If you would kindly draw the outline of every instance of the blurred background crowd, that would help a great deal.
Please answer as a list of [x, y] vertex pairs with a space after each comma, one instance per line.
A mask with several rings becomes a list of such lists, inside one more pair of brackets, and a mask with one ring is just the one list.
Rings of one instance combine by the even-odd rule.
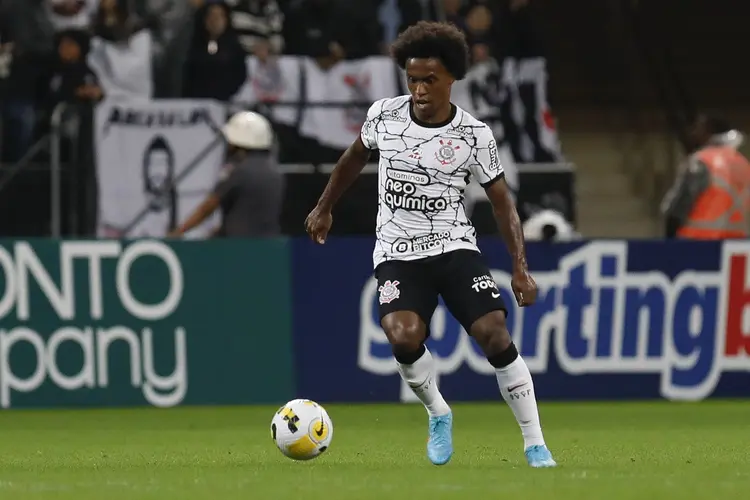
[[[287, 235], [300, 233], [305, 212], [313, 205], [328, 172], [321, 165], [335, 162], [345, 145], [304, 131], [327, 129], [325, 115], [316, 122], [300, 110], [327, 105], [325, 94], [333, 74], [353, 97], [343, 119], [357, 121], [373, 99], [406, 93], [401, 80], [380, 66], [335, 73], [360, 61], [384, 61], [389, 46], [402, 30], [422, 19], [451, 21], [466, 32], [474, 69], [465, 86], [466, 104], [482, 120], [491, 121], [510, 169], [515, 171], [519, 210], [526, 221], [541, 210], [552, 210], [584, 237], [659, 237], [675, 235], [689, 208], [675, 207], [685, 184], [707, 182], [679, 176], [692, 154], [721, 137], [727, 147], [743, 149], [742, 132], [750, 106], [745, 95], [750, 73], [746, 64], [733, 58], [743, 39], [742, 4], [722, 12], [705, 0], [646, 2], [616, 0], [560, 2], [537, 0], [0, 0], [0, 157], [0, 207], [4, 214], [0, 232], [4, 236], [49, 235], [56, 187], [49, 182], [51, 163], [63, 165], [61, 235], [84, 236], [94, 231], [97, 208], [95, 108], [109, 100], [211, 99], [227, 104], [227, 113], [247, 105], [264, 111], [275, 124], [280, 167], [288, 177], [281, 228]], [[374, 223], [375, 197], [366, 182], [342, 203], [347, 214], [333, 230], [348, 233], [368, 233]], [[479, 205], [473, 216], [481, 232], [495, 232], [490, 216]], [[288, 98], [291, 87], [317, 90], [298, 92], [302, 98]], [[65, 117], [55, 116], [61, 102], [67, 104]], [[679, 184], [664, 198], [676, 178]], [[313, 165], [311, 173], [299, 167]]]

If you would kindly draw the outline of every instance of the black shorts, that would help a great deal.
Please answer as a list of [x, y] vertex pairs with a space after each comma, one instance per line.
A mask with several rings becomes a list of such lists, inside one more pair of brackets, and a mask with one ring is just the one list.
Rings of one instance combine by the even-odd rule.
[[487, 266], [479, 252], [461, 249], [449, 252], [441, 255], [412, 261], [386, 261], [377, 266], [375, 273], [378, 283], [380, 321], [388, 314], [397, 311], [411, 311], [417, 313], [429, 329], [432, 316], [438, 304], [438, 295], [442, 296], [448, 310], [469, 333], [474, 321], [493, 311], [500, 310], [507, 314], [507, 309]]

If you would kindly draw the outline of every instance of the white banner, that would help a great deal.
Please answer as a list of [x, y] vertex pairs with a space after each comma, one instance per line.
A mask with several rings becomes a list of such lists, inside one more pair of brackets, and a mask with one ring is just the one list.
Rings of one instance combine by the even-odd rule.
[[327, 71], [322, 71], [314, 60], [306, 58], [306, 101], [312, 103], [319, 102], [342, 103], [366, 103], [363, 107], [335, 107], [309, 106], [300, 125], [299, 135], [315, 139], [324, 146], [339, 149], [347, 149], [360, 134], [370, 104], [380, 99], [399, 96], [401, 92], [398, 85], [399, 71], [394, 61], [385, 57], [371, 57], [366, 59], [341, 61]]
[[[314, 139], [324, 146], [341, 149], [347, 149], [359, 134], [370, 104], [382, 98], [399, 96], [406, 88], [400, 89], [398, 81], [403, 76], [392, 59], [382, 56], [371, 57], [359, 60], [344, 60], [324, 72], [313, 59], [295, 56], [282, 56], [263, 65], [254, 57], [248, 57], [248, 80], [233, 98], [235, 102], [252, 105], [260, 102], [284, 104], [272, 107], [272, 120], [285, 125], [295, 126], [299, 118], [299, 135]], [[302, 115], [295, 104], [300, 102], [311, 103], [364, 103], [364, 107], [326, 106], [306, 106]], [[299, 86], [301, 82], [305, 83], [304, 89]]]
[[[271, 107], [271, 118], [277, 123], [294, 127], [299, 123], [298, 131], [301, 136], [317, 140], [321, 145], [338, 149], [346, 149], [358, 135], [367, 111], [367, 104], [386, 97], [395, 97], [407, 92], [405, 74], [390, 57], [374, 56], [359, 60], [342, 61], [327, 70], [322, 70], [313, 59], [296, 56], [282, 56], [262, 64], [253, 56], [247, 58], [248, 80], [233, 99], [237, 103], [253, 105], [260, 102], [282, 104]], [[499, 144], [505, 142], [506, 136], [502, 121], [514, 128], [513, 141], [509, 155], [519, 152], [516, 161], [537, 162], [542, 158], [557, 161], [563, 160], [546, 93], [547, 76], [544, 58], [520, 61], [507, 59], [502, 67], [492, 60], [472, 66], [464, 79], [455, 83], [452, 90], [452, 102], [491, 126]], [[364, 108], [333, 106], [305, 106], [304, 111], [297, 105], [301, 103], [366, 103]], [[522, 96], [518, 86], [525, 86], [534, 90]], [[528, 129], [535, 130], [533, 138], [529, 136]], [[504, 103], [509, 104], [507, 111], [502, 109]]]
[[[218, 140], [217, 131], [225, 121], [225, 109], [221, 104], [207, 100], [109, 100], [100, 104], [96, 110], [95, 131], [96, 161], [99, 192], [98, 236], [103, 237], [162, 237], [191, 214], [210, 192], [216, 183], [225, 152], [223, 143]], [[162, 187], [182, 174], [192, 161], [213, 144], [213, 148], [178, 184], [175, 190], [164, 192]], [[191, 238], [205, 238], [218, 224], [219, 214], [212, 217], [185, 237]], [[138, 217], [147, 207], [149, 211], [142, 217]]]

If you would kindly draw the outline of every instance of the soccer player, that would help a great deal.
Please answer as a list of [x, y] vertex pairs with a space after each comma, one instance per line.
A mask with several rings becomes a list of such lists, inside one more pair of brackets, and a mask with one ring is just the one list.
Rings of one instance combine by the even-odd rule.
[[544, 441], [530, 372], [510, 337], [506, 324], [507, 309], [476, 245], [476, 233], [464, 210], [464, 191], [472, 176], [485, 188], [513, 262], [512, 288], [519, 307], [531, 305], [536, 300], [537, 286], [528, 271], [521, 225], [506, 182], [491, 129], [451, 102], [451, 85], [467, 73], [468, 49], [464, 36], [453, 24], [421, 22], [405, 30], [392, 46], [392, 54], [406, 73], [410, 95], [380, 100], [371, 105], [360, 135], [339, 160], [320, 199], [304, 223], [312, 240], [323, 245], [332, 224], [332, 207], [360, 173], [373, 150], [379, 150], [379, 205], [373, 262], [379, 286], [379, 311], [381, 324], [392, 347], [400, 375], [426, 407], [429, 416], [427, 454], [434, 465], [446, 464], [453, 454], [451, 409], [436, 386], [434, 359], [424, 345], [440, 294], [450, 312], [479, 344], [494, 369], [501, 392], [522, 430], [526, 460], [531, 467], [552, 467], [556, 464]]

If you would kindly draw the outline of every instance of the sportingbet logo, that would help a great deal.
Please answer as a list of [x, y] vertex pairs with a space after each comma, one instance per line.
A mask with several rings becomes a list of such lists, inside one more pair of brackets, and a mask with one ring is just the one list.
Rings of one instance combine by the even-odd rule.
[[[546, 372], [550, 356], [555, 355], [562, 369], [571, 374], [611, 374], [656, 373], [661, 375], [661, 393], [665, 398], [677, 400], [697, 400], [710, 396], [723, 372], [750, 370], [750, 242], [724, 242], [718, 271], [684, 271], [671, 278], [659, 271], [627, 271], [628, 247], [626, 242], [593, 242], [561, 258], [557, 271], [533, 273], [540, 289], [537, 305], [529, 308], [512, 307], [508, 319], [509, 330], [532, 372]], [[431, 325], [432, 336], [428, 344], [436, 359], [440, 376], [451, 374], [464, 364], [479, 374], [492, 375], [493, 371], [480, 350], [443, 307], [438, 307]], [[375, 281], [366, 283], [362, 293], [358, 366], [369, 372], [382, 375], [397, 374], [387, 341], [378, 324]], [[494, 269], [491, 274], [507, 304], [515, 304], [510, 288], [510, 274]]]

